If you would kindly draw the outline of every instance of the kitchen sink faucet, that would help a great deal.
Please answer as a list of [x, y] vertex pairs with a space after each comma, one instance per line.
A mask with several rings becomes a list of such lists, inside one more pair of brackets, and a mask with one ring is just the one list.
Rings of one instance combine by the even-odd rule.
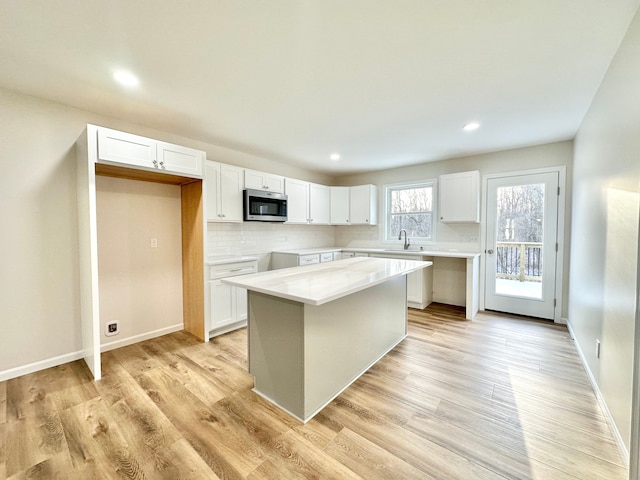
[[407, 233], [405, 229], [401, 229], [399, 235], [398, 240], [401, 240], [402, 238], [402, 233], [404, 232], [405, 239], [404, 244], [404, 250], [406, 250], [409, 248], [410, 244], [410, 242], [407, 236]]

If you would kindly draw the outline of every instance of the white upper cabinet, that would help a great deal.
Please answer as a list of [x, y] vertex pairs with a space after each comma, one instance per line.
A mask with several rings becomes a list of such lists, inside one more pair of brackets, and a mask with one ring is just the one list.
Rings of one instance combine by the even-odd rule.
[[158, 141], [157, 144], [157, 159], [159, 168], [168, 172], [177, 173], [191, 177], [202, 177], [203, 165], [205, 158], [204, 152], [189, 148]]
[[287, 210], [288, 218], [287, 223], [291, 223], [304, 224], [309, 223], [309, 183], [301, 180], [286, 178], [285, 181], [285, 192], [287, 196]]
[[350, 187], [350, 200], [349, 217], [351, 225], [362, 224], [377, 225], [377, 187], [373, 185], [363, 185], [359, 186]]
[[242, 222], [243, 218], [243, 170], [242, 168], [210, 161], [206, 161], [207, 199], [207, 222]]
[[350, 187], [330, 187], [330, 223], [334, 225], [350, 225], [350, 220], [349, 204], [350, 198]]
[[330, 224], [330, 188], [327, 186], [311, 183], [309, 186], [309, 223], [314, 224]]
[[288, 219], [286, 223], [328, 225], [330, 218], [330, 191], [329, 187], [323, 185], [311, 183], [300, 180], [289, 178], [285, 178], [285, 192], [287, 196]]
[[439, 199], [440, 221], [444, 223], [479, 223], [480, 219], [480, 175], [479, 170], [459, 173], [443, 175], [439, 176]]
[[284, 193], [285, 189], [285, 184], [284, 177], [263, 172], [247, 169], [245, 169], [244, 178], [244, 186], [248, 189], [265, 190], [278, 193]]
[[205, 155], [202, 151], [158, 141], [144, 137], [102, 127], [97, 128], [98, 136], [98, 163], [122, 165], [138, 169], [153, 170], [161, 172], [202, 179]]

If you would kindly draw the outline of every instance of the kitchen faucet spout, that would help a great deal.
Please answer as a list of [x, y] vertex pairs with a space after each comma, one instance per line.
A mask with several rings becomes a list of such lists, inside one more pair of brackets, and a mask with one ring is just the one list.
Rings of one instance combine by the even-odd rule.
[[407, 233], [405, 229], [401, 229], [399, 233], [398, 240], [401, 240], [402, 238], [402, 234], [404, 231], [404, 250], [406, 250], [409, 248], [410, 244], [410, 242], [407, 236]]

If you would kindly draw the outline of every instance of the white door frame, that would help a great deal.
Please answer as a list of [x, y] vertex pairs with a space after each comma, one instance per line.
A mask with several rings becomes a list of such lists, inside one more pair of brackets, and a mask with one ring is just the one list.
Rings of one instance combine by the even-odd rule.
[[485, 310], [486, 275], [486, 260], [487, 194], [489, 179], [544, 173], [558, 173], [558, 178], [560, 190], [560, 194], [558, 198], [557, 235], [558, 248], [555, 268], [556, 274], [555, 297], [557, 301], [554, 311], [554, 323], [566, 324], [567, 320], [562, 318], [563, 296], [563, 266], [564, 260], [565, 226], [566, 182], [566, 166], [561, 166], [498, 173], [483, 175], [480, 240], [480, 251], [484, 253], [480, 260], [480, 295], [479, 306], [480, 310]]
[[[636, 305], [634, 343], [634, 357], [633, 380], [631, 436], [629, 454], [630, 459], [629, 470], [629, 476], [630, 480], [640, 480], [640, 242], [638, 242], [637, 276], [636, 295]], [[639, 232], [640, 230], [640, 216], [639, 218]]]

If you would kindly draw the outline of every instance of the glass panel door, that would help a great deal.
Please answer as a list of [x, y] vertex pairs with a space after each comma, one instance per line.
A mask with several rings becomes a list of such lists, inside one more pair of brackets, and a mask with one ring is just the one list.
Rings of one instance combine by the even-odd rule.
[[555, 266], [557, 222], [558, 173], [553, 173], [525, 175], [489, 179], [487, 186], [487, 231], [485, 308], [495, 310], [546, 318], [554, 318]]

